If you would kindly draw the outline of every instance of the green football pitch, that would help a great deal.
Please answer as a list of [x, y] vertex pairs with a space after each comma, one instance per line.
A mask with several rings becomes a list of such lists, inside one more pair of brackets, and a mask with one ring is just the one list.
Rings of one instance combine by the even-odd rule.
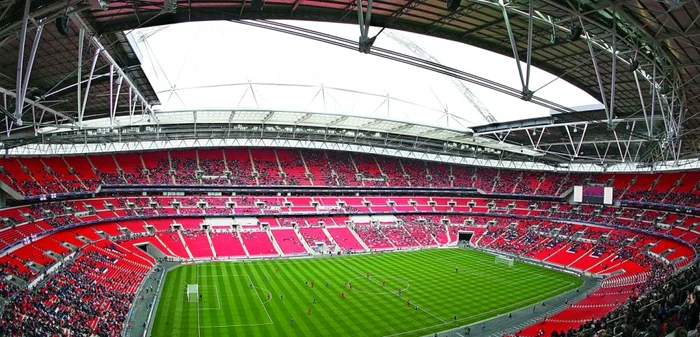
[[[574, 276], [518, 262], [512, 267], [495, 263], [492, 255], [475, 251], [456, 249], [434, 249], [419, 251], [309, 259], [238, 262], [217, 262], [181, 266], [169, 272], [160, 298], [152, 331], [154, 336], [420, 336], [479, 321], [533, 304], [580, 286], [584, 281]], [[186, 284], [199, 284], [200, 301], [189, 302], [186, 293]]]

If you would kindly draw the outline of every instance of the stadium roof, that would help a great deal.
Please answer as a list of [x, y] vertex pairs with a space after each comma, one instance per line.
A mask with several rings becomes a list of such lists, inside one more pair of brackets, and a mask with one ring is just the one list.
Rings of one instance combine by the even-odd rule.
[[[551, 115], [548, 108], [425, 69], [292, 35], [224, 21], [210, 21], [137, 29], [129, 35], [132, 46], [141, 59], [143, 68], [161, 102], [158, 111], [210, 109], [214, 108], [233, 109], [245, 108], [318, 112], [364, 117], [371, 116], [456, 129], [464, 131], [471, 127], [496, 121], [501, 122], [531, 117], [542, 117]], [[520, 82], [511, 58], [460, 43], [386, 29], [373, 46], [396, 52], [412, 53], [412, 47], [419, 54], [446, 64], [459, 64], [461, 70], [511, 86]], [[591, 106], [602, 108], [593, 97], [555, 76], [533, 67], [532, 86], [540, 88], [537, 95], [564, 106]], [[312, 29], [336, 36], [355, 39], [358, 27], [344, 24], [312, 22], [293, 22], [301, 28]], [[362, 63], [361, 70], [353, 65]]]
[[[474, 135], [532, 149], [545, 155], [542, 160], [575, 160], [605, 163], [627, 161], [652, 163], [667, 160], [697, 158], [700, 102], [699, 71], [700, 2], [696, 0], [684, 2], [669, 0], [559, 2], [550, 0], [529, 2], [525, 1], [464, 1], [456, 11], [447, 10], [445, 3], [437, 0], [387, 0], [361, 3], [359, 7], [370, 26], [409, 31], [461, 42], [521, 59], [521, 71], [526, 74], [528, 58], [536, 66], [559, 76], [597, 98], [606, 106], [601, 111], [581, 114], [568, 107], [553, 105], [534, 94], [530, 100], [562, 112], [556, 118], [474, 127]], [[23, 34], [24, 2], [4, 3], [0, 17], [0, 37], [4, 57], [0, 59], [1, 85], [7, 101], [6, 147], [41, 141], [41, 127], [45, 127], [49, 116], [59, 127], [76, 128], [76, 121], [121, 116], [152, 115], [151, 105], [159, 104], [123, 31], [172, 23], [206, 20], [281, 19], [358, 23], [358, 1], [266, 1], [263, 11], [255, 11], [245, 1], [182, 1], [173, 9], [170, 2], [90, 2], [50, 1], [32, 2], [27, 12], [28, 30]], [[43, 22], [40, 45], [29, 80], [21, 127], [11, 126], [14, 91], [23, 91], [17, 80], [17, 54], [25, 35], [23, 64], [28, 66], [33, 42]], [[243, 23], [326, 41], [343, 47], [358, 49], [357, 41], [348, 41], [267, 21], [247, 21]], [[83, 82], [94, 82], [84, 109], [77, 103], [76, 77], [78, 60], [83, 66], [80, 71]], [[402, 56], [392, 55], [402, 62], [413, 62], [437, 71], [446, 71], [460, 79], [475, 83], [479, 78]], [[65, 15], [67, 10], [72, 31], [67, 37], [59, 33], [52, 21]], [[528, 97], [533, 88], [527, 85], [513, 88], [490, 84], [510, 95]], [[371, 35], [363, 38], [365, 50], [381, 57], [393, 57], [380, 48], [370, 48]], [[78, 43], [79, 27], [84, 28], [86, 43]], [[585, 129], [586, 139], [574, 137], [570, 133]], [[91, 71], [96, 49], [104, 54], [95, 60], [95, 71]], [[596, 150], [606, 153], [596, 158], [585, 158]], [[583, 34], [577, 40], [579, 26]], [[55, 89], [65, 89], [49, 96]], [[543, 135], [530, 140], [532, 134]], [[524, 73], [522, 84], [528, 84]], [[101, 3], [107, 10], [97, 9]]]

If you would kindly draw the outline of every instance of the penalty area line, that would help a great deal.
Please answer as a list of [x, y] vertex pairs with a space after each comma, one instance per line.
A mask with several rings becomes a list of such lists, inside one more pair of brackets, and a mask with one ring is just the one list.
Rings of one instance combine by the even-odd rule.
[[266, 323], [261, 323], [241, 324], [222, 325], [214, 326], [202, 326], [201, 329], [214, 329], [219, 328], [238, 327], [245, 327], [258, 326], [269, 325], [273, 324], [272, 322], [268, 322]]
[[[255, 290], [256, 295], [264, 309], [267, 315], [271, 325], [273, 322], [269, 313], [259, 294], [257, 290]], [[248, 278], [251, 284], [253, 284], [252, 278], [248, 275], [246, 275]], [[254, 289], [256, 288], [255, 286]]]
[[[529, 302], [535, 299], [538, 299], [544, 296], [561, 290], [574, 284], [570, 281], [568, 284], [562, 287], [553, 290], [521, 301], [507, 305], [507, 306], [494, 309], [458, 319], [456, 322], [459, 322], [491, 313], [498, 310], [502, 310], [504, 308], [508, 308], [525, 302]], [[399, 336], [437, 327], [444, 326], [444, 325], [454, 323], [452, 320], [451, 322], [447, 322], [408, 331], [401, 332], [389, 335], [385, 335], [384, 337], [388, 337]], [[519, 310], [525, 307], [521, 307], [511, 311]], [[492, 317], [482, 320], [483, 322], [494, 317]]]

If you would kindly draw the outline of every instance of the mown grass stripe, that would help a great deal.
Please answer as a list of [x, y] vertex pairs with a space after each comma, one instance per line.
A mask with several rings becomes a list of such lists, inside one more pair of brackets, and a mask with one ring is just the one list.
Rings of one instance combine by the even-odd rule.
[[[543, 299], [580, 285], [581, 281], [572, 276], [518, 262], [512, 267], [495, 264], [493, 255], [473, 251], [435, 249], [421, 251], [313, 259], [262, 261], [240, 263], [220, 262], [183, 266], [172, 271], [168, 275], [154, 324], [153, 336], [197, 336], [197, 307], [187, 303], [184, 293], [184, 282], [193, 282], [199, 272], [199, 283], [204, 286], [217, 286], [222, 310], [200, 310], [200, 326], [249, 325], [212, 329], [201, 329], [202, 336], [240, 335], [245, 336], [382, 336], [396, 334], [403, 336], [419, 336], [453, 327], [452, 316], [457, 315], [462, 325], [525, 306], [540, 303]], [[216, 294], [213, 288], [202, 293], [211, 298], [202, 300], [202, 305], [216, 305]], [[404, 287], [402, 279], [410, 284], [402, 299], [396, 296], [396, 288]], [[343, 283], [352, 279], [355, 286], [351, 291]], [[271, 292], [273, 298], [267, 303], [267, 291]], [[248, 275], [256, 288], [250, 289]], [[289, 318], [293, 316], [297, 322], [290, 325]], [[373, 275], [369, 281], [364, 275], [368, 272]], [[422, 310], [416, 311], [413, 306], [416, 302]], [[407, 299], [411, 300], [412, 306], [404, 305]], [[312, 315], [307, 315], [308, 307], [312, 307]], [[387, 281], [387, 287], [380, 286], [382, 281]], [[341, 292], [346, 292], [346, 299], [340, 297]], [[460, 266], [459, 273], [454, 270], [456, 265]], [[314, 289], [306, 281], [315, 283]], [[274, 323], [269, 324], [268, 314]], [[284, 294], [284, 300], [279, 299], [280, 294]], [[315, 295], [318, 303], [312, 303]]]

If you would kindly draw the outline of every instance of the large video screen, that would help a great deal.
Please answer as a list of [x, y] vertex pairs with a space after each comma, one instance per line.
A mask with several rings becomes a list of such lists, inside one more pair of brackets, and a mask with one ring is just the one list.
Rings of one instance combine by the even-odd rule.
[[574, 186], [574, 202], [583, 202], [603, 204], [612, 204], [613, 189], [612, 187], [596, 186]]

